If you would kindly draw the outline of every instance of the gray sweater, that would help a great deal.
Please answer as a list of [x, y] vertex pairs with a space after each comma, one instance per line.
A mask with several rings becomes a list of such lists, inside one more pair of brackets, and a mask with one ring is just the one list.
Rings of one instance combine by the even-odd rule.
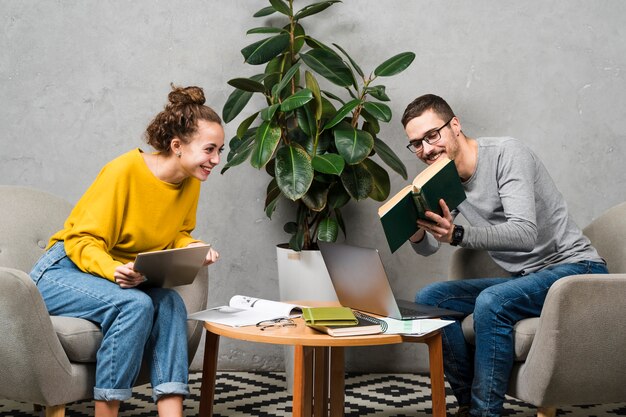
[[[521, 142], [512, 138], [479, 138], [476, 172], [463, 184], [467, 198], [452, 215], [461, 213], [469, 223], [460, 246], [468, 248], [487, 250], [495, 262], [512, 274], [527, 274], [552, 265], [585, 261], [603, 262], [600, 256], [569, 215], [565, 201], [539, 158]], [[416, 253], [429, 256], [439, 248], [439, 243], [428, 232], [421, 242], [412, 245]]]

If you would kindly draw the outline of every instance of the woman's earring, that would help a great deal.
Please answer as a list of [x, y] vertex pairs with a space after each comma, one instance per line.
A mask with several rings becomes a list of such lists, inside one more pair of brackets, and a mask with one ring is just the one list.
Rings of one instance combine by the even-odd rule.
[[175, 155], [179, 158], [183, 155], [182, 154], [179, 150]]

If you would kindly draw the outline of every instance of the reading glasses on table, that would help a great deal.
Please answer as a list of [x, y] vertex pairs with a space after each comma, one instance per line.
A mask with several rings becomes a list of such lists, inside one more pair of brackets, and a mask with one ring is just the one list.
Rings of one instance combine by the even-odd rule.
[[260, 331], [270, 330], [282, 327], [295, 327], [296, 323], [292, 319], [285, 317], [279, 318], [269, 320], [265, 320], [257, 323], [256, 326]]
[[440, 131], [444, 128], [451, 122], [454, 117], [451, 117], [445, 124], [439, 128], [429, 132], [423, 138], [410, 140], [410, 141], [406, 148], [413, 153], [420, 153], [423, 149], [423, 143], [424, 141], [430, 145], [434, 144], [441, 139], [441, 135]]

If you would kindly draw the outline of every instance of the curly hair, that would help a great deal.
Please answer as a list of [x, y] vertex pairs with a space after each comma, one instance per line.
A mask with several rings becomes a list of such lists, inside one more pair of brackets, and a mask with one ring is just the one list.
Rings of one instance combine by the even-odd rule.
[[163, 111], [157, 114], [147, 127], [145, 134], [145, 139], [148, 144], [158, 151], [165, 152], [169, 151], [172, 139], [175, 137], [188, 144], [190, 138], [197, 130], [199, 121], [202, 120], [222, 124], [222, 120], [214, 110], [204, 104], [206, 100], [202, 88], [194, 86], [182, 87], [177, 87], [172, 84], [172, 90], [168, 95], [168, 102]]

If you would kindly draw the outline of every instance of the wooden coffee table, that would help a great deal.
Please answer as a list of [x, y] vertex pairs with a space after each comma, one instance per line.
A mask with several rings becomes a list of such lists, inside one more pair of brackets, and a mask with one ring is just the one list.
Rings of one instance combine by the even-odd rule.
[[[442, 339], [439, 331], [422, 336], [393, 335], [387, 334], [347, 337], [332, 337], [307, 327], [302, 319], [297, 318], [295, 327], [283, 327], [263, 332], [254, 326], [232, 327], [208, 322], [204, 323], [206, 333], [199, 417], [212, 417], [217, 367], [219, 340], [220, 336], [257, 343], [266, 343], [280, 345], [291, 345], [295, 347], [293, 393], [293, 417], [326, 416], [339, 417], [344, 415], [344, 348], [354, 346], [369, 346], [405, 343], [424, 343], [428, 345], [432, 398], [433, 417], [446, 417], [446, 410], [442, 352]], [[299, 305], [313, 304], [300, 302]]]

